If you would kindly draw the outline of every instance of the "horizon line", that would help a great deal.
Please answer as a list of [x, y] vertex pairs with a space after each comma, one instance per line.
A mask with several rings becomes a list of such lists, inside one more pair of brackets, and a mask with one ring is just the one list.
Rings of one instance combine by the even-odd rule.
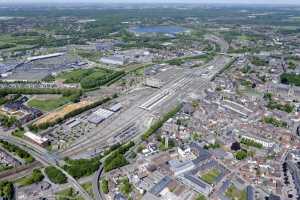
[[146, 5], [144, 4], [151, 5], [157, 4], [172, 5], [245, 5], [252, 6], [250, 5], [270, 6], [274, 5], [279, 6], [281, 5], [286, 6], [300, 6], [300, 2], [298, 3], [278, 3], [270, 2], [266, 3], [254, 2], [227, 2], [229, 3], [223, 2], [183, 2], [185, 3], [179, 2], [130, 2], [126, 2], [122, 1], [118, 2], [98, 2], [94, 1], [82, 2], [63, 2], [56, 0], [52, 1], [38, 2], [22, 1], [8, 2], [4, 2], [0, 0], [0, 6], [3, 5], [13, 5], [17, 4], [22, 5], [26, 4], [37, 5], [52, 5], [56, 4], [63, 5], [61, 4], [68, 5], [82, 4], [89, 5], [87, 4], [110, 5]]

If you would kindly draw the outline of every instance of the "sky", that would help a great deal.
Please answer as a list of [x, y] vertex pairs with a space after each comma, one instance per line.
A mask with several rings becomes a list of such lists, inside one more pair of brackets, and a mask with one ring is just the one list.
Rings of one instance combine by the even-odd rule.
[[100, 3], [184, 3], [224, 3], [255, 4], [299, 4], [300, 6], [300, 0], [183, 0], [132, 0], [0, 0], [0, 3], [51, 3], [55, 2], [62, 3], [78, 3], [82, 2], [86, 3], [90, 2], [95, 3], [95, 2]]

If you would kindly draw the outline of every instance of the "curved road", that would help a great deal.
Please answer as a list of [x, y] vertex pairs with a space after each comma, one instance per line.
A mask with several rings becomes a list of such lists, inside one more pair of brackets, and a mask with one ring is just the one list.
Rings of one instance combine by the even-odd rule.
[[37, 148], [27, 142], [23, 142], [25, 141], [10, 136], [6, 136], [0, 135], [0, 139], [6, 141], [19, 147], [23, 149], [32, 155], [35, 159], [39, 161], [43, 164], [47, 166], [48, 166], [52, 165], [56, 167], [64, 173], [68, 179], [69, 182], [73, 185], [75, 189], [79, 191], [82, 196], [85, 200], [92, 200], [92, 199], [89, 195], [74, 178], [70, 175], [58, 165], [59, 161], [54, 155], [50, 154], [47, 152], [38, 150]]
[[103, 171], [103, 167], [101, 164], [98, 170], [95, 174], [92, 181], [93, 191], [93, 192], [95, 196], [96, 200], [105, 200], [104, 195], [103, 195], [101, 190], [99, 186], [100, 177], [101, 177]]

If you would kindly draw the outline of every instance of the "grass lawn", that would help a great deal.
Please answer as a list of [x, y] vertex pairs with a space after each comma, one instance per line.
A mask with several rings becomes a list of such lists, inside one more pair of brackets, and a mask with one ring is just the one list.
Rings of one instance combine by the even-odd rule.
[[209, 171], [201, 176], [201, 179], [209, 184], [210, 184], [214, 183], [215, 179], [221, 174], [219, 170], [217, 169], [213, 169]]
[[146, 68], [152, 66], [148, 64], [144, 65], [141, 65], [137, 67], [133, 68], [135, 69], [128, 70], [133, 73], [137, 76], [143, 76], [144, 74], [144, 72]]
[[23, 177], [17, 180], [16, 183], [21, 187], [31, 185], [35, 183], [41, 182], [44, 178], [44, 176], [41, 170], [39, 169], [34, 169], [32, 173], [31, 174], [31, 175]]
[[27, 182], [27, 181], [29, 177], [28, 175], [28, 177], [26, 176], [21, 178], [20, 178], [15, 181], [15, 183], [16, 183], [20, 186], [22, 187], [28, 185]]
[[103, 54], [102, 53], [97, 51], [93, 52], [85, 50], [81, 50], [77, 49], [77, 51], [76, 51], [79, 56], [95, 62], [99, 62], [99, 58], [103, 56]]
[[36, 108], [43, 111], [47, 111], [48, 112], [58, 108], [70, 102], [68, 98], [66, 97], [58, 97], [60, 98], [48, 99], [49, 100], [32, 99], [29, 101], [28, 101], [27, 105], [30, 107]]
[[86, 182], [88, 183], [81, 184], [81, 185], [86, 192], [91, 196], [94, 197], [93, 188], [92, 187], [92, 183], [90, 182]]
[[32, 45], [33, 44], [37, 43], [37, 41], [41, 38], [38, 36], [13, 36], [8, 34], [4, 34], [0, 36], [0, 47], [4, 47], [5, 45], [13, 45], [11, 46], [12, 47], [8, 46], [8, 48], [3, 48], [6, 49], [15, 50], [25, 48]]
[[96, 77], [103, 76], [110, 73], [106, 70], [101, 68], [91, 68], [89, 69], [76, 69], [71, 71], [65, 72], [60, 73], [56, 78], [58, 80], [62, 80], [66, 83], [80, 83], [81, 80], [87, 77]]
[[25, 130], [17, 129], [16, 130], [12, 132], [12, 135], [16, 137], [23, 138], [24, 136]]
[[83, 198], [78, 195], [76, 191], [72, 188], [68, 188], [68, 189], [62, 191], [55, 194], [56, 198], [54, 199], [59, 200], [84, 200]]
[[81, 79], [88, 75], [92, 73], [93, 70], [91, 69], [76, 69], [71, 71], [65, 72], [63, 72], [59, 74], [58, 75], [56, 78], [58, 80], [64, 80], [65, 82], [74, 83], [79, 83]]
[[231, 185], [225, 193], [226, 197], [227, 197], [232, 200], [245, 200], [247, 199], [247, 195], [246, 191], [241, 191], [237, 189], [234, 185]]

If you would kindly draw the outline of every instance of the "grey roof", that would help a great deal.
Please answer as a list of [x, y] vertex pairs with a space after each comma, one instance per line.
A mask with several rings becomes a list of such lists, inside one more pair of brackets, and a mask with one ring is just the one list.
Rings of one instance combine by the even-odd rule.
[[88, 117], [88, 121], [91, 123], [98, 124], [105, 120], [104, 118], [95, 114], [92, 114], [92, 115]]
[[221, 194], [225, 193], [228, 188], [230, 187], [231, 183], [229, 180], [226, 180], [223, 184], [219, 190], [219, 194]]
[[159, 198], [152, 194], [148, 192], [143, 196], [142, 200], [161, 200]]
[[122, 104], [120, 103], [118, 103], [116, 104], [109, 108], [111, 109], [108, 109], [114, 112], [117, 112], [118, 111], [122, 108]]
[[269, 200], [279, 200], [282, 199], [278, 196], [272, 194], [269, 196]]
[[168, 162], [171, 168], [180, 168], [187, 165], [191, 165], [194, 164], [190, 161], [189, 160], [181, 162], [182, 161], [175, 160], [172, 160], [168, 161]]
[[114, 196], [114, 200], [127, 200], [126, 196], [125, 198], [121, 193], [119, 193]]
[[254, 188], [253, 187], [249, 185], [248, 187], [247, 185], [247, 200], [254, 200]]
[[200, 187], [204, 189], [206, 189], [208, 185], [204, 182], [198, 178], [197, 179], [194, 175], [190, 174], [185, 174], [184, 177], [193, 183]]
[[183, 173], [187, 171], [188, 170], [194, 169], [195, 166], [193, 162], [189, 160], [187, 161], [181, 162], [177, 160], [171, 160], [168, 162], [171, 168], [174, 172], [175, 173]]
[[167, 186], [171, 181], [172, 180], [169, 176], [165, 176], [165, 177], [152, 188], [151, 188], [149, 192], [155, 195], [158, 195], [163, 189], [167, 187]]
[[197, 158], [193, 160], [193, 163], [196, 165], [205, 160], [209, 159], [211, 156], [211, 154], [206, 150], [201, 147], [196, 143], [192, 143], [191, 146], [191, 148], [196, 149], [198, 153]]

